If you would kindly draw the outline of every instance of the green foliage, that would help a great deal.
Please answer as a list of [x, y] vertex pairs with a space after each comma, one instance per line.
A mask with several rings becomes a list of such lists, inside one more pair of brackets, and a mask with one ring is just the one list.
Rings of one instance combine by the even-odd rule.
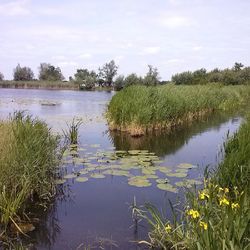
[[203, 114], [203, 112], [209, 112], [221, 109], [234, 109], [240, 105], [249, 98], [250, 88], [245, 86], [225, 86], [215, 85], [193, 86], [177, 86], [170, 84], [156, 87], [134, 86], [125, 88], [114, 96], [109, 104], [107, 113], [109, 124], [116, 129], [127, 129], [130, 125], [142, 127], [145, 130], [164, 127], [175, 126], [182, 121], [195, 119], [195, 117]]
[[143, 84], [146, 86], [155, 86], [159, 84], [159, 79], [160, 79], [158, 70], [157, 68], [153, 68], [153, 66], [152, 65], [148, 65], [148, 71], [146, 75], [143, 80]]
[[170, 221], [160, 214], [156, 207], [148, 204], [146, 206], [147, 212], [140, 209], [137, 210], [137, 214], [148, 221], [151, 228], [149, 235], [149, 240], [140, 242], [150, 245], [152, 247], [158, 247], [162, 249], [206, 249], [210, 250], [217, 249], [223, 249], [227, 250], [238, 249], [246, 250], [250, 248], [250, 202], [249, 195], [250, 185], [249, 187], [250, 153], [249, 143], [250, 135], [250, 118], [248, 118], [237, 133], [225, 144], [225, 158], [216, 171], [207, 179], [205, 179], [203, 189], [198, 191], [194, 189], [187, 191], [187, 203], [184, 210], [181, 214], [179, 222], [175, 221], [178, 210], [173, 208], [174, 216], [174, 220]]
[[39, 69], [39, 80], [52, 81], [60, 81], [64, 80], [64, 76], [63, 76], [60, 68], [47, 63], [41, 63]]
[[140, 77], [139, 77], [134, 73], [130, 74], [124, 79], [124, 85], [127, 87], [133, 85], [142, 85], [143, 83], [143, 79]]
[[248, 67], [243, 68], [244, 66], [243, 64], [239, 63], [235, 63], [235, 64], [232, 69], [228, 69], [220, 70], [217, 68], [209, 72], [208, 72], [204, 69], [197, 70], [193, 72], [189, 71], [181, 73], [176, 74], [172, 76], [172, 82], [176, 84], [177, 85], [195, 85], [199, 84], [216, 83], [221, 83], [225, 85], [239, 85], [244, 84], [246, 85], [250, 83], [250, 68]]
[[67, 124], [68, 128], [68, 131], [64, 131], [64, 134], [67, 144], [77, 144], [78, 142], [79, 129], [82, 124], [82, 121], [80, 120], [76, 121], [76, 119], [74, 118], [71, 124]]
[[114, 84], [114, 89], [117, 91], [122, 90], [125, 85], [124, 77], [123, 75], [120, 75], [115, 79]]
[[37, 119], [33, 119], [31, 116], [25, 115], [21, 112], [17, 112], [9, 121], [0, 122], [0, 181], [0, 221], [3, 226], [7, 226], [10, 221], [15, 224], [15, 221], [19, 221], [28, 206], [30, 201], [34, 202], [39, 201], [40, 204], [44, 204], [50, 200], [55, 193], [55, 187], [54, 182], [56, 175], [56, 169], [58, 162], [57, 154], [58, 140], [55, 136], [53, 136], [45, 123]]
[[3, 81], [4, 80], [4, 76], [0, 71], [0, 81]]
[[75, 81], [79, 84], [81, 88], [90, 89], [94, 88], [95, 87], [95, 83], [97, 83], [97, 73], [96, 75], [95, 71], [90, 71], [87, 69], [77, 69], [77, 73], [73, 76], [75, 76]]
[[34, 76], [34, 74], [32, 70], [28, 67], [21, 67], [19, 63], [14, 70], [13, 74], [15, 82], [16, 81], [29, 81], [33, 80]]
[[112, 86], [114, 77], [116, 76], [118, 68], [118, 66], [116, 65], [114, 60], [111, 60], [111, 61], [105, 64], [104, 65], [102, 68], [99, 68], [99, 72], [98, 76], [106, 85], [107, 86]]

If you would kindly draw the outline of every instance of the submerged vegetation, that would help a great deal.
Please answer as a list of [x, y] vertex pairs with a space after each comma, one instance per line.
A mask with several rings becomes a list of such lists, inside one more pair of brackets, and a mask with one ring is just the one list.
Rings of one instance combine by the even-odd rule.
[[108, 107], [107, 117], [111, 131], [112, 130], [128, 131], [131, 135], [136, 136], [142, 135], [149, 131], [161, 129], [170, 129], [183, 123], [191, 121], [214, 111], [219, 110], [232, 110], [243, 104], [250, 95], [250, 88], [247, 86], [226, 86], [211, 84], [213, 85], [197, 86], [175, 86], [170, 84], [168, 85], [155, 87], [133, 86], [126, 88], [114, 96], [113, 97]]
[[57, 137], [51, 134], [50, 130], [45, 123], [21, 112], [16, 112], [9, 120], [0, 122], [0, 206], [0, 229], [3, 233], [13, 224], [16, 231], [22, 231], [20, 224], [23, 220], [27, 222], [27, 213], [30, 202], [39, 204], [45, 207], [55, 194], [55, 183], [56, 171], [58, 164], [58, 150], [59, 142]]
[[145, 211], [138, 209], [135, 212], [147, 220], [151, 226], [151, 230], [149, 234], [149, 241], [144, 241], [140, 242], [150, 245], [152, 247], [157, 247], [163, 249], [234, 249], [249, 249], [250, 245], [250, 200], [249, 195], [250, 185], [249, 181], [250, 177], [250, 149], [249, 145], [250, 137], [250, 119], [248, 118], [246, 123], [243, 124], [240, 129], [225, 145], [225, 160], [219, 165], [218, 169], [204, 180], [204, 186], [202, 190], [190, 190], [187, 194], [187, 203], [181, 215], [181, 219], [177, 221], [176, 218], [177, 210], [173, 207], [174, 218], [172, 222], [168, 220], [153, 206], [147, 203]]

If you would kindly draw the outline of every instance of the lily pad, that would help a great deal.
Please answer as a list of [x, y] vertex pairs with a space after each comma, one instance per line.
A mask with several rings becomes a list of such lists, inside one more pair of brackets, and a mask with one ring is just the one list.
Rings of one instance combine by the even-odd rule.
[[152, 185], [149, 181], [149, 180], [143, 177], [144, 178], [142, 178], [138, 176], [134, 177], [133, 177], [128, 180], [128, 184], [132, 186], [141, 187], [148, 187]]
[[93, 178], [100, 179], [101, 178], [105, 178], [105, 175], [97, 173], [92, 173], [90, 176]]
[[78, 172], [81, 174], [88, 174], [90, 172], [86, 169], [82, 169]]
[[188, 182], [184, 181], [178, 181], [180, 182], [176, 182], [175, 185], [179, 187], [183, 187], [190, 188], [191, 186]]
[[74, 174], [68, 174], [64, 176], [64, 179], [71, 179], [76, 177], [76, 175]]
[[121, 176], [125, 176], [129, 177], [130, 175], [128, 171], [122, 170], [108, 169], [110, 170], [107, 170], [101, 173], [108, 175]]
[[145, 168], [142, 169], [142, 174], [149, 175], [154, 175], [155, 173], [155, 171], [151, 169]]
[[60, 185], [65, 183], [67, 181], [62, 179], [57, 179], [55, 182], [55, 184]]
[[179, 168], [188, 169], [197, 168], [197, 166], [187, 163], [182, 163], [177, 166]]
[[185, 181], [189, 184], [194, 185], [201, 185], [204, 183], [202, 181], [193, 179], [188, 179]]
[[166, 173], [167, 176], [172, 177], [183, 178], [187, 177], [187, 173], [177, 172], [169, 172], [171, 173]]
[[157, 187], [162, 190], [171, 192], [176, 193], [179, 191], [171, 185], [169, 184], [160, 183], [156, 185], [158, 186]]
[[166, 174], [171, 172], [171, 170], [167, 167], [158, 167], [158, 170], [161, 172]]
[[98, 144], [93, 144], [89, 146], [92, 148], [98, 148], [102, 145]]
[[75, 181], [80, 182], [84, 182], [88, 181], [88, 178], [86, 177], [77, 177], [75, 180]]
[[169, 182], [170, 181], [166, 178], [164, 179], [157, 179], [156, 182], [160, 184], [165, 184]]

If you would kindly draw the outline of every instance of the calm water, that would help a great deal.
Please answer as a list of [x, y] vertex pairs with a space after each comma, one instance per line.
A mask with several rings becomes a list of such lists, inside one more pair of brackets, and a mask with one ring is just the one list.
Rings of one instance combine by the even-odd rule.
[[[240, 125], [241, 119], [237, 117], [230, 117], [219, 114], [194, 124], [169, 135], [162, 134], [156, 134], [139, 138], [132, 138], [123, 133], [109, 132], [103, 115], [108, 102], [114, 93], [108, 92], [86, 92], [66, 91], [30, 90], [0, 89], [0, 118], [4, 119], [12, 112], [16, 110], [25, 110], [29, 113], [44, 119], [51, 127], [53, 131], [61, 133], [62, 129], [66, 127], [66, 123], [71, 121], [75, 117], [80, 118], [85, 122], [80, 131], [80, 144], [86, 148], [86, 152], [82, 153], [84, 157], [88, 153], [93, 155], [99, 151], [129, 150], [133, 149], [148, 150], [156, 154], [162, 161], [160, 165], [175, 169], [178, 164], [188, 163], [199, 167], [188, 171], [188, 178], [201, 179], [206, 166], [215, 166], [220, 159], [220, 150], [228, 132], [234, 133]], [[182, 199], [183, 195], [180, 189], [178, 194], [161, 190], [157, 188], [155, 181], [152, 181], [152, 186], [140, 188], [128, 185], [127, 177], [107, 175], [105, 179], [90, 179], [86, 182], [82, 183], [77, 182], [73, 179], [68, 179], [63, 187], [64, 195], [59, 197], [49, 211], [41, 213], [42, 223], [31, 235], [29, 242], [33, 243], [37, 249], [83, 249], [87, 246], [91, 246], [95, 249], [102, 247], [106, 249], [139, 249], [132, 241], [146, 237], [146, 228], [141, 224], [136, 228], [132, 220], [130, 206], [135, 196], [138, 205], [142, 205], [149, 201], [158, 206], [170, 218], [168, 199], [175, 201], [179, 198]], [[182, 180], [181, 178], [171, 177], [170, 181]], [[43, 105], [53, 101], [54, 106]], [[72, 171], [70, 164], [66, 172]]]

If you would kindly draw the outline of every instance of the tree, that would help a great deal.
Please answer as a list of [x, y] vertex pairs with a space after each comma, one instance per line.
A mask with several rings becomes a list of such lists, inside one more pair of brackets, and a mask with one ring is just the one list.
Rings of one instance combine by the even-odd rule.
[[118, 70], [118, 66], [116, 65], [114, 60], [112, 60], [108, 63], [104, 64], [105, 65], [101, 68], [99, 68], [99, 72], [98, 76], [100, 80], [101, 79], [105, 81], [103, 82], [108, 86], [112, 86], [114, 77], [116, 76]]
[[143, 84], [147, 86], [157, 86], [155, 85], [159, 84], [160, 76], [159, 78], [159, 73], [157, 68], [153, 68], [153, 66], [152, 65], [148, 65], [148, 72], [144, 78], [143, 80]]
[[0, 71], [0, 81], [3, 81], [4, 80], [4, 76]]
[[127, 86], [136, 85], [143, 84], [143, 80], [140, 76], [139, 78], [135, 73], [133, 73], [129, 75], [124, 79], [124, 83], [127, 88]]
[[80, 84], [80, 87], [88, 89], [94, 88], [96, 83], [97, 83], [97, 75], [94, 70], [90, 71], [87, 69], [77, 69], [77, 73], [73, 76], [75, 76], [75, 81]]
[[193, 76], [192, 72], [188, 71], [185, 72], [179, 73], [178, 73], [172, 76], [172, 83], [173, 81], [176, 85], [187, 84], [185, 85], [189, 84], [192, 84]]
[[235, 71], [240, 71], [242, 67], [243, 69], [244, 65], [241, 63], [239, 63], [235, 62], [233, 69]]
[[14, 70], [13, 75], [15, 81], [30, 81], [34, 79], [34, 74], [32, 70], [30, 69], [32, 68], [26, 67], [21, 67], [19, 63]]
[[120, 75], [115, 79], [114, 84], [114, 89], [118, 91], [122, 89], [123, 88], [125, 84], [124, 77], [123, 75]]
[[64, 77], [62, 73], [60, 68], [47, 63], [41, 63], [39, 67], [39, 80], [56, 81], [60, 81], [64, 80]]

